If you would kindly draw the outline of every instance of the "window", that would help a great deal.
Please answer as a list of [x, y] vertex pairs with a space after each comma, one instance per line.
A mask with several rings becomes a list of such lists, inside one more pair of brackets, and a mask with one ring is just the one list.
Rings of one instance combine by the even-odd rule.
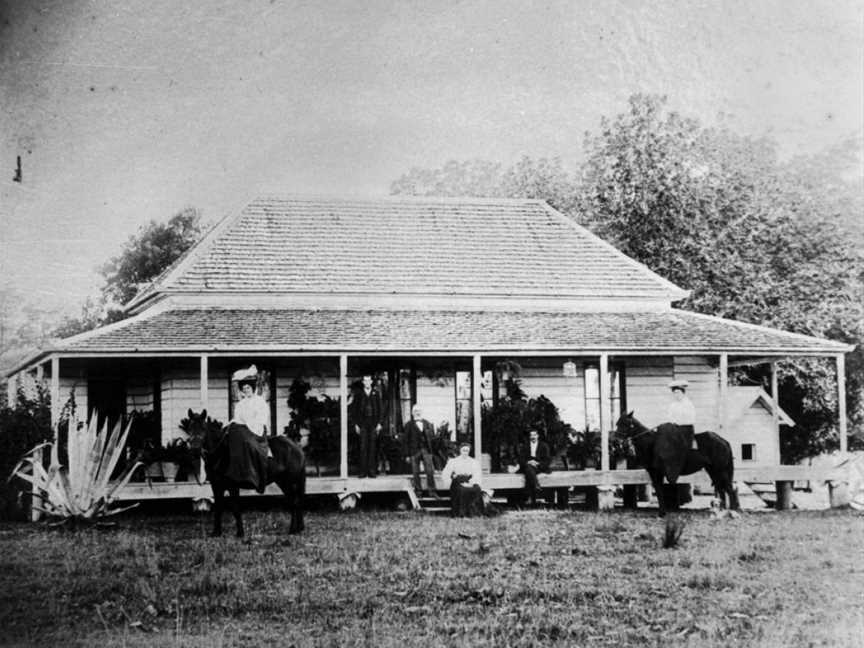
[[[595, 364], [586, 364], [584, 370], [585, 396], [585, 427], [590, 430], [601, 430], [600, 414], [600, 395], [599, 366]], [[626, 409], [625, 382], [624, 367], [620, 364], [612, 364], [609, 369], [610, 401], [610, 423], [614, 423]]]
[[399, 403], [400, 425], [404, 425], [411, 420], [411, 414], [412, 406], [416, 400], [416, 375], [413, 369], [401, 368], [398, 372], [398, 387]]
[[741, 455], [742, 461], [752, 461], [756, 460], [756, 444], [741, 444]]
[[471, 433], [472, 409], [472, 372], [468, 371], [456, 371], [456, 424], [455, 436], [451, 431], [451, 440], [455, 441], [470, 440]]

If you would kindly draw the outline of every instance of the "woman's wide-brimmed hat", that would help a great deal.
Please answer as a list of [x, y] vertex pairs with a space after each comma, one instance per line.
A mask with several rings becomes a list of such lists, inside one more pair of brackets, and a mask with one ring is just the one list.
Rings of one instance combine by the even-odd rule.
[[464, 446], [471, 447], [471, 442], [467, 440], [462, 440], [464, 441], [459, 442], [458, 447], [460, 448]]
[[673, 390], [676, 389], [686, 390], [689, 386], [689, 382], [686, 380], [681, 379], [677, 380], [672, 380], [668, 385], [668, 387]]
[[256, 384], [258, 379], [258, 373], [256, 365], [251, 365], [250, 367], [236, 371], [232, 375], [232, 380], [242, 384], [247, 383]]

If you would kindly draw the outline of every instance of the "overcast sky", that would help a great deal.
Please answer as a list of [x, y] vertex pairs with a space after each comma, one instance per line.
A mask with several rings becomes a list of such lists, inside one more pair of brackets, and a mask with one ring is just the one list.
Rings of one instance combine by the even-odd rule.
[[[862, 132], [864, 81], [864, 0], [593, 2], [288, 2], [30, 1], [0, 2], [0, 280], [32, 292], [45, 305], [64, 305], [72, 311], [99, 283], [93, 268], [118, 252], [125, 239], [149, 219], [164, 220], [185, 206], [201, 207], [207, 219], [219, 218], [259, 190], [307, 193], [387, 194], [389, 183], [412, 166], [438, 166], [450, 159], [486, 158], [506, 163], [523, 156], [560, 156], [571, 168], [579, 161], [584, 131], [596, 129], [601, 116], [621, 112], [632, 92], [663, 93], [673, 108], [711, 124], [721, 121], [741, 134], [774, 136], [784, 156], [818, 151]], [[23, 159], [23, 184], [12, 183], [16, 154]]]

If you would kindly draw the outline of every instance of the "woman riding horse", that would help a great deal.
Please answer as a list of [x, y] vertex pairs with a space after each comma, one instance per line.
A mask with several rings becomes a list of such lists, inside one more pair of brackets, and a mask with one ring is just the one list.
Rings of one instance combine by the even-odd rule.
[[253, 364], [251, 367], [234, 373], [232, 379], [237, 381], [241, 394], [241, 400], [236, 404], [233, 418], [226, 426], [227, 441], [229, 447], [228, 464], [225, 468], [224, 476], [243, 488], [252, 488], [263, 494], [267, 483], [268, 455], [272, 456], [266, 438], [266, 434], [270, 416], [269, 407], [263, 397], [255, 392], [258, 381], [257, 368]]

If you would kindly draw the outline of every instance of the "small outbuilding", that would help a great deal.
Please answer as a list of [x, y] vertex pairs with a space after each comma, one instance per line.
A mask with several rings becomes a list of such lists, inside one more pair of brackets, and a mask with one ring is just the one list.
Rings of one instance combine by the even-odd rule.
[[780, 441], [779, 436], [780, 426], [794, 427], [795, 423], [760, 386], [731, 386], [729, 392], [729, 425], [724, 435], [732, 447], [735, 463], [739, 466], [758, 465], [762, 464], [775, 465], [780, 464]]

